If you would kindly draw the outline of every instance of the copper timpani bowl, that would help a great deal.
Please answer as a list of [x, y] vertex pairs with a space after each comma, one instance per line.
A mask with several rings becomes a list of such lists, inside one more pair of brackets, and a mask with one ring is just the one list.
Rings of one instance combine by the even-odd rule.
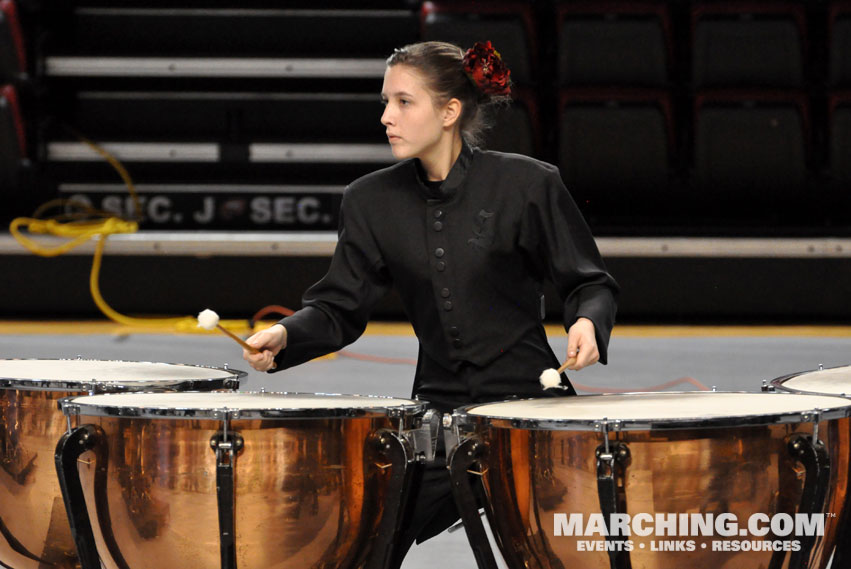
[[[603, 569], [627, 567], [647, 569], [738, 569], [806, 567], [824, 569], [833, 553], [848, 492], [851, 433], [851, 402], [837, 397], [761, 393], [671, 392], [553, 398], [466, 406], [455, 411], [447, 445], [457, 500], [481, 568], [496, 567], [478, 520], [475, 492], [479, 491], [500, 550], [510, 568], [557, 569], [572, 567]], [[788, 534], [785, 523], [799, 513], [824, 522], [823, 531], [804, 529]], [[607, 535], [608, 530], [616, 520], [626, 525], [622, 536]], [[665, 522], [678, 524], [666, 529]]]
[[[826, 369], [820, 366], [818, 370], [799, 372], [776, 378], [762, 388], [766, 390], [800, 394], [833, 395], [851, 398], [851, 366], [843, 366]], [[851, 511], [851, 493], [848, 493], [843, 511], [844, 517], [840, 522], [841, 531], [838, 538], [832, 566], [837, 568], [851, 566]]]
[[[423, 417], [426, 404], [410, 400], [371, 396], [242, 392], [238, 393], [116, 394], [70, 398], [62, 402], [63, 411], [78, 425], [57, 448], [57, 456], [65, 456], [66, 499], [73, 503], [74, 486], [79, 485], [77, 520], [80, 526], [91, 525], [96, 551], [81, 551], [81, 558], [108, 569], [158, 567], [193, 569], [229, 568], [252, 569], [283, 567], [348, 569], [363, 566], [369, 559], [387, 554], [399, 522], [409, 463], [413, 460], [414, 427]], [[86, 450], [78, 458], [74, 451], [82, 444]]]
[[79, 566], [56, 474], [53, 457], [57, 441], [67, 431], [67, 421], [56, 404], [61, 398], [88, 393], [123, 391], [211, 390], [237, 388], [243, 372], [197, 366], [141, 362], [83, 360], [0, 359], [0, 491], [0, 564], [13, 569], [69, 568]]

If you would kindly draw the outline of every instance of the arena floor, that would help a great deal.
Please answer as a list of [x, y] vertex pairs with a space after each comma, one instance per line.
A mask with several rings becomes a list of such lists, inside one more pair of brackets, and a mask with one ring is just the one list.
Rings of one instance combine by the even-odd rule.
[[[795, 372], [851, 364], [851, 327], [704, 327], [618, 326], [610, 343], [610, 363], [606, 366], [597, 365], [571, 375], [580, 392], [666, 390], [691, 390], [714, 387], [720, 390], [758, 391], [763, 381]], [[6, 322], [0, 322], [0, 358], [69, 358], [76, 357], [200, 364], [250, 370], [241, 357], [241, 348], [221, 334], [164, 334], [103, 322]], [[345, 351], [281, 373], [267, 374], [250, 371], [242, 384], [243, 390], [295, 391], [409, 396], [418, 344], [408, 324], [371, 324], [364, 336]], [[443, 569], [468, 569], [475, 566], [463, 531], [447, 532], [411, 550], [402, 569], [427, 569], [433, 566], [438, 551]], [[556, 326], [547, 327], [555, 354], [566, 353], [566, 334]]]

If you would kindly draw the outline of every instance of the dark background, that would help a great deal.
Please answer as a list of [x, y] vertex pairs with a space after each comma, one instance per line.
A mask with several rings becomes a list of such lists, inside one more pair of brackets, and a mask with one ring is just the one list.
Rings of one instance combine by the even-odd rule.
[[[700, 1], [696, 0], [485, 2], [328, 1], [304, 2], [6, 0], [0, 24], [0, 221], [6, 223], [57, 197], [80, 196], [95, 207], [133, 214], [123, 180], [105, 160], [59, 160], [52, 149], [58, 143], [78, 143], [81, 135], [100, 143], [140, 143], [166, 149], [179, 144], [207, 144], [217, 151], [208, 163], [173, 157], [144, 160], [130, 152], [121, 159], [144, 201], [141, 230], [261, 232], [334, 231], [341, 189], [352, 179], [390, 163], [381, 157], [353, 160], [346, 153], [360, 145], [387, 145], [379, 120], [381, 75], [346, 76], [355, 58], [381, 62], [395, 47], [425, 39], [443, 39], [468, 47], [476, 40], [491, 39], [513, 72], [515, 102], [497, 112], [483, 147], [527, 154], [559, 165], [566, 183], [598, 238], [766, 238], [762, 249], [745, 258], [736, 255], [736, 240], [709, 256], [673, 257], [658, 253], [605, 259], [622, 286], [620, 321], [711, 322], [843, 322], [850, 314], [848, 257], [811, 255], [777, 258], [770, 241], [849, 237], [849, 190], [851, 179], [851, 4], [844, 1]], [[297, 308], [301, 291], [324, 273], [328, 257], [228, 257], [211, 250], [202, 257], [106, 255], [102, 279], [103, 294], [120, 312], [185, 313], [211, 305], [226, 315], [246, 315], [271, 302]], [[97, 315], [88, 291], [89, 256], [74, 255], [49, 260], [9, 252], [13, 242], [0, 251], [0, 317]], [[131, 62], [123, 75], [104, 74], [96, 65], [75, 76], [55, 72], [51, 62], [86, 57], [105, 63], [115, 57], [198, 61], [203, 70], [195, 76], [143, 74]], [[320, 162], [282, 154], [262, 163], [251, 157], [256, 144], [343, 146]], [[253, 73], [252, 63], [261, 60], [331, 62], [324, 75]], [[225, 73], [211, 58], [244, 59], [245, 73]], [[389, 298], [375, 314], [380, 318], [402, 318], [396, 298]], [[558, 318], [558, 300], [548, 291], [549, 319]], [[210, 198], [212, 217], [196, 217]]]

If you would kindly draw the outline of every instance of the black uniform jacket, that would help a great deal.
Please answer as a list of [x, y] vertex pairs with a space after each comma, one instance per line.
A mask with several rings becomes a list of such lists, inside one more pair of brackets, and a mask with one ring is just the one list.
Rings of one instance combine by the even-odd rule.
[[525, 156], [481, 150], [465, 146], [439, 190], [428, 189], [419, 159], [406, 160], [358, 179], [348, 186], [342, 200], [339, 239], [328, 273], [304, 294], [302, 309], [281, 321], [288, 331], [288, 347], [276, 357], [278, 371], [339, 349], [357, 339], [365, 329], [371, 310], [392, 286], [396, 286], [420, 343], [420, 359], [451, 372], [466, 364], [483, 368], [527, 339], [546, 344], [541, 321], [541, 280], [552, 279], [564, 304], [564, 324], [566, 329], [582, 316], [594, 321], [601, 362], [606, 363], [608, 341], [615, 317], [617, 284], [607, 272], [588, 227], [562, 181], [557, 167]]

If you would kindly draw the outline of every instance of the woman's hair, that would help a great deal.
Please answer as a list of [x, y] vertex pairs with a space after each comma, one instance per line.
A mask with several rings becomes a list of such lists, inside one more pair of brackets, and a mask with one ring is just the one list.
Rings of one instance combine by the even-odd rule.
[[454, 97], [462, 103], [462, 110], [459, 122], [462, 137], [470, 145], [481, 145], [483, 132], [492, 127], [492, 118], [491, 111], [497, 106], [509, 103], [511, 99], [509, 95], [487, 93], [477, 85], [465, 69], [465, 52], [459, 47], [448, 42], [429, 41], [411, 44], [395, 49], [393, 54], [385, 61], [388, 67], [401, 64], [417, 69], [424, 77], [428, 89], [434, 93], [434, 104], [443, 105]]

